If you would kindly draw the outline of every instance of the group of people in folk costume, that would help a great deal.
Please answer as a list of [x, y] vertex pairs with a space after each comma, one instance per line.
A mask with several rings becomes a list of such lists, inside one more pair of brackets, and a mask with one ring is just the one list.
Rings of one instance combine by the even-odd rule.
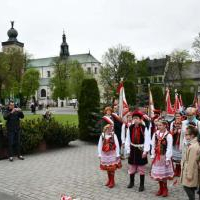
[[128, 158], [128, 173], [130, 177], [130, 181], [127, 187], [130, 188], [134, 187], [135, 183], [135, 176], [137, 172], [140, 176], [139, 193], [145, 190], [144, 186], [145, 178], [146, 165], [148, 162], [148, 154], [152, 160], [151, 165], [150, 176], [153, 180], [158, 181], [159, 187], [156, 195], [165, 197], [168, 196], [168, 191], [167, 180], [172, 180], [175, 176], [180, 177], [180, 181], [190, 200], [195, 199], [195, 191], [199, 185], [200, 179], [199, 161], [200, 155], [200, 148], [198, 138], [200, 131], [200, 121], [197, 120], [196, 115], [196, 109], [192, 107], [187, 108], [184, 115], [178, 111], [175, 113], [174, 118], [170, 121], [161, 116], [161, 112], [154, 110], [155, 114], [153, 118], [148, 117], [147, 114], [139, 109], [128, 113], [125, 118], [120, 118], [117, 112], [117, 104], [114, 108], [106, 107], [104, 111], [104, 115], [102, 119], [103, 123], [103, 130], [98, 143], [98, 155], [100, 159], [100, 170], [107, 170], [108, 178], [106, 184], [109, 188], [113, 188], [115, 184], [115, 170], [122, 168], [121, 159], [124, 159], [124, 153], [125, 151]]

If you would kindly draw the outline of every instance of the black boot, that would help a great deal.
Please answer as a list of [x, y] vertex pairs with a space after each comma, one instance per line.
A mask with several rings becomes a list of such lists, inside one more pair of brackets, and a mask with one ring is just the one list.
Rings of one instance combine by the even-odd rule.
[[129, 188], [130, 188], [134, 187], [135, 175], [136, 174], [130, 174], [130, 182], [128, 186], [126, 187]]
[[145, 191], [144, 190], [144, 185], [145, 175], [140, 175], [140, 183], [139, 192]]

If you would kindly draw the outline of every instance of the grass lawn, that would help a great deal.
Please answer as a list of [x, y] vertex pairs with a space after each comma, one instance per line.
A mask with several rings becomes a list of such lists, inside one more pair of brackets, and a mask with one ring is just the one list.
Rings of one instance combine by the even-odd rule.
[[[66, 114], [58, 115], [54, 114], [53, 117], [58, 121], [61, 123], [65, 124], [69, 123], [70, 124], [74, 124], [74, 125], [78, 126], [78, 115], [70, 115], [68, 114], [64, 115]], [[35, 115], [31, 114], [25, 114], [25, 116], [23, 120], [26, 119], [33, 119], [42, 118], [42, 115], [38, 114]]]

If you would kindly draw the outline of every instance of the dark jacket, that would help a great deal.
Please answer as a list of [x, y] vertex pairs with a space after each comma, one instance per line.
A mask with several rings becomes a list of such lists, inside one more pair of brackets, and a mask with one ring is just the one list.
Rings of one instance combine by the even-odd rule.
[[24, 115], [22, 111], [18, 111], [11, 113], [11, 110], [8, 109], [4, 111], [3, 116], [6, 121], [7, 121], [6, 124], [7, 130], [8, 132], [19, 131], [20, 129], [20, 119], [24, 118]]

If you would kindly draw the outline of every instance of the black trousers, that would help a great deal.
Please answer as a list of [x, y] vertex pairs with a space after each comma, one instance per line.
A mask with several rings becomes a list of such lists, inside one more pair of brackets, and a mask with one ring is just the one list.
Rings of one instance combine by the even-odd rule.
[[195, 193], [196, 187], [191, 187], [183, 186], [184, 189], [186, 193], [189, 198], [189, 200], [195, 200]]
[[13, 157], [15, 152], [18, 156], [22, 155], [20, 153], [20, 131], [18, 130], [14, 130], [16, 131], [9, 131], [8, 134], [8, 151], [9, 157]]

